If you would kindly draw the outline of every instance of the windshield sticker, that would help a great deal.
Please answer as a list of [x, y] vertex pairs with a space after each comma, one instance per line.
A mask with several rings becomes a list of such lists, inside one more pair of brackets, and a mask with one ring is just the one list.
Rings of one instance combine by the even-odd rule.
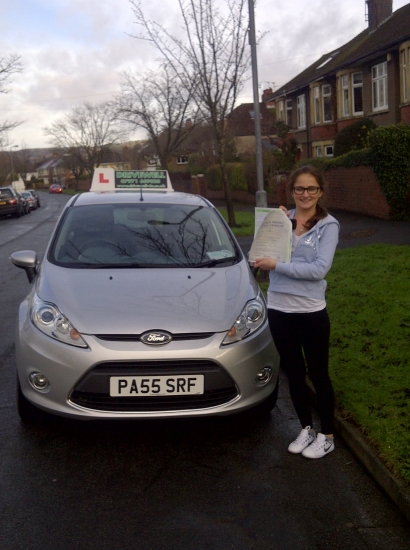
[[231, 257], [233, 257], [232, 254], [232, 252], [227, 250], [221, 250], [219, 251], [211, 251], [207, 252], [207, 255], [210, 259], [215, 260]]

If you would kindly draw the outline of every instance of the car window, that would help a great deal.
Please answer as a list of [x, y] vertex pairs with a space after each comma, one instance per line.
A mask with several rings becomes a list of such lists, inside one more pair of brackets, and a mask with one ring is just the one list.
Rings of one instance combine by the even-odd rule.
[[11, 190], [7, 188], [2, 188], [4, 189], [0, 189], [0, 199], [6, 199], [14, 197]]
[[68, 209], [55, 237], [49, 255], [49, 260], [54, 263], [71, 268], [97, 267], [199, 267], [209, 265], [224, 265], [239, 261], [237, 250], [228, 230], [218, 215], [212, 208], [200, 206], [149, 204], [116, 204], [110, 205], [77, 206]]

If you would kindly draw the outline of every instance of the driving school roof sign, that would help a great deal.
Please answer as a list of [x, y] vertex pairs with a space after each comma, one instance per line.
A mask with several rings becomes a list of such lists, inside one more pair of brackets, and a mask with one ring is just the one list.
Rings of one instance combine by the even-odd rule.
[[148, 170], [146, 171], [132, 170], [117, 171], [112, 168], [97, 168], [94, 172], [91, 188], [91, 191], [104, 191], [127, 190], [164, 191], [173, 191], [172, 185], [167, 170]]

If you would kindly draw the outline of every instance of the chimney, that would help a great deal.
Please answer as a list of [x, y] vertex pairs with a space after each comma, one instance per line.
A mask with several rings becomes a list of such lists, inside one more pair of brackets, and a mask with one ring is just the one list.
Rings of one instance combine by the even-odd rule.
[[366, 0], [367, 14], [366, 12], [367, 19], [369, 26], [369, 31], [372, 32], [378, 28], [384, 21], [392, 15], [393, 11], [393, 0]]
[[264, 90], [263, 91], [262, 98], [262, 102], [264, 102], [271, 96], [273, 92], [272, 88], [268, 88]]

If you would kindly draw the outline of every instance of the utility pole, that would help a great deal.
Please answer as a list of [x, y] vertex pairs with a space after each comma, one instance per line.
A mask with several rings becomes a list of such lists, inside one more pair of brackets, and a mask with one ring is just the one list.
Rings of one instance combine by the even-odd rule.
[[251, 51], [252, 79], [253, 83], [254, 114], [255, 136], [256, 169], [257, 175], [256, 207], [267, 207], [267, 195], [264, 189], [263, 167], [261, 134], [260, 111], [259, 99], [258, 80], [256, 44], [255, 28], [254, 5], [254, 0], [248, 0], [249, 12], [249, 40]]

